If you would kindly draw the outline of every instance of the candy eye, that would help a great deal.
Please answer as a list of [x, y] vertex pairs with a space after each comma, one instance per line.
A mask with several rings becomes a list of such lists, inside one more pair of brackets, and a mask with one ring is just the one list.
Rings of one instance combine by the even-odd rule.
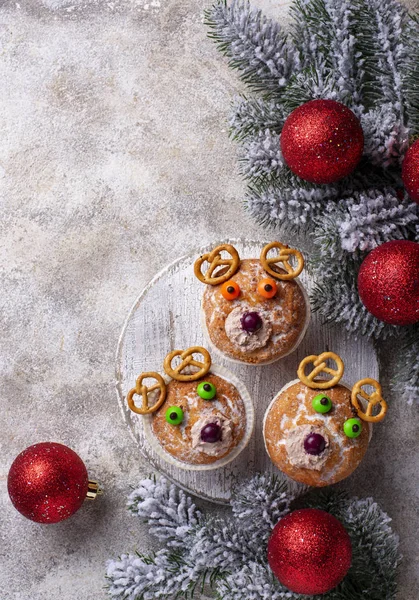
[[234, 281], [230, 280], [226, 282], [221, 286], [221, 293], [226, 300], [233, 300], [237, 298], [240, 294], [240, 288], [238, 284]]
[[167, 410], [165, 414], [166, 421], [170, 424], [174, 425], [178, 425], [182, 423], [184, 416], [184, 414], [183, 409], [177, 406], [172, 406], [167, 409]]
[[312, 406], [315, 411], [322, 414], [327, 413], [332, 409], [332, 402], [330, 398], [324, 394], [318, 394], [313, 398], [312, 402]]
[[351, 419], [346, 420], [343, 427], [344, 428], [344, 432], [348, 438], [356, 438], [361, 435], [362, 431], [362, 423], [359, 419], [355, 418], [351, 418]]
[[259, 281], [257, 288], [259, 294], [263, 297], [268, 298], [272, 298], [276, 295], [277, 291], [277, 284], [273, 279], [267, 278]]
[[196, 390], [199, 396], [203, 399], [207, 400], [211, 400], [215, 397], [216, 393], [216, 388], [212, 383], [205, 381], [200, 383], [199, 383]]

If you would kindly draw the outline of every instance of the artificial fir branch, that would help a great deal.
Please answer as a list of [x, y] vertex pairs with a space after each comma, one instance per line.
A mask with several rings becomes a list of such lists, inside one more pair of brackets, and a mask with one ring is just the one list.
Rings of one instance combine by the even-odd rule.
[[411, 15], [407, 22], [403, 32], [402, 41], [406, 48], [406, 59], [404, 65], [402, 65], [402, 79], [403, 89], [406, 99], [406, 111], [411, 132], [414, 136], [419, 134], [419, 45], [417, 41], [419, 38], [419, 17], [415, 15]]
[[404, 239], [413, 233], [418, 217], [418, 206], [410, 202], [402, 202], [390, 191], [378, 192], [374, 190], [367, 194], [358, 194], [353, 199], [346, 199], [345, 203], [346, 213], [342, 219], [337, 222], [338, 231], [342, 249], [349, 253], [354, 253], [358, 250], [365, 252], [371, 250], [385, 242], [396, 239]]
[[260, 10], [252, 9], [246, 0], [235, 0], [228, 6], [224, 0], [219, 2], [213, 9], [205, 12], [206, 23], [210, 31], [210, 37], [216, 42], [218, 47], [229, 59], [230, 66], [239, 70], [241, 78], [251, 88], [256, 91], [269, 91], [275, 94], [285, 85], [292, 72], [299, 67], [299, 61], [298, 54], [294, 46], [283, 32], [278, 24], [264, 16]]
[[301, 180], [290, 171], [288, 167], [284, 167], [276, 176], [270, 173], [270, 177], [253, 178], [246, 195], [246, 204], [251, 214], [262, 224], [274, 225], [279, 221], [284, 222], [284, 227], [289, 229], [302, 227], [306, 227], [310, 220], [316, 216], [328, 211], [328, 202], [339, 197], [339, 188], [335, 186], [316, 186]]
[[399, 356], [397, 358], [394, 371], [398, 375], [393, 377], [392, 386], [409, 405], [417, 398], [417, 382], [419, 379], [419, 331], [417, 327], [408, 327], [402, 333], [402, 342]]
[[281, 96], [281, 104], [287, 116], [296, 108], [308, 101], [315, 99], [322, 99], [339, 100], [340, 98], [337, 88], [329, 72], [317, 71], [313, 65], [309, 65], [300, 72], [294, 73], [284, 90]]
[[252, 98], [238, 97], [233, 105], [232, 111], [229, 124], [231, 137], [237, 141], [241, 141], [247, 138], [249, 135], [256, 134], [267, 129], [277, 133], [281, 131], [285, 119], [282, 107], [277, 101], [259, 98]]
[[[217, 583], [216, 596], [217, 600], [301, 600], [303, 597], [290, 591], [283, 587], [275, 577], [269, 567], [256, 562], [251, 562], [247, 564], [243, 564], [241, 568], [226, 576]], [[303, 596], [308, 600], [309, 596]]]
[[196, 573], [192, 571], [189, 566], [184, 564], [181, 556], [166, 550], [162, 550], [154, 555], [144, 556], [137, 553], [122, 555], [119, 559], [108, 562], [106, 576], [108, 583], [108, 592], [110, 597], [116, 600], [144, 600], [188, 598], [190, 590], [196, 585]]
[[[356, 38], [353, 34], [353, 30], [356, 26], [357, 6], [352, 0], [298, 0], [294, 5], [292, 10], [295, 22], [293, 35], [294, 43], [300, 48], [300, 59], [320, 80], [329, 81], [331, 87], [335, 81], [334, 91], [337, 99], [351, 106], [356, 106], [360, 101], [359, 82], [360, 76], [358, 72], [362, 63], [355, 60], [356, 47], [355, 46]], [[326, 89], [322, 96], [317, 95], [312, 97], [328, 97]]]
[[128, 497], [128, 506], [132, 513], [141, 518], [147, 519], [152, 534], [160, 540], [166, 542], [169, 547], [184, 547], [188, 542], [188, 536], [194, 528], [200, 524], [202, 517], [189, 496], [172, 484], [163, 479], [156, 481], [152, 479], [147, 479]]
[[235, 518], [240, 524], [240, 526], [250, 533], [257, 534], [259, 538], [267, 540], [272, 529], [279, 520], [289, 512], [291, 503], [306, 491], [306, 487], [291, 480], [271, 475], [257, 474], [237, 490], [231, 502], [232, 512]]
[[[258, 222], [270, 226], [305, 230], [315, 243], [311, 267], [317, 282], [312, 298], [314, 306], [328, 323], [340, 322], [351, 332], [381, 339], [393, 335], [401, 337], [401, 330], [381, 323], [366, 311], [359, 298], [356, 282], [358, 271], [366, 252], [380, 244], [395, 239], [415, 239], [415, 232], [419, 230], [419, 213], [416, 204], [398, 196], [402, 187], [400, 166], [412, 135], [419, 135], [419, 19], [413, 16], [396, 0], [295, 0], [291, 8], [293, 22], [289, 36], [246, 2], [233, 2], [229, 5], [223, 0], [206, 13], [211, 36], [256, 95], [239, 101], [235, 106], [230, 123], [232, 136], [242, 144], [240, 156], [242, 171], [248, 182], [245, 205]], [[280, 148], [281, 127], [288, 115], [301, 104], [317, 98], [333, 99], [345, 103], [360, 119], [365, 139], [364, 156], [354, 173], [340, 182], [329, 185], [317, 185], [300, 180], [284, 163]], [[399, 385], [405, 383], [409, 398], [419, 397], [419, 365], [416, 361], [418, 345], [412, 341], [411, 351], [412, 369], [400, 371]]]
[[[213, 589], [214, 597], [220, 600], [309, 600], [309, 597], [291, 592], [282, 586], [269, 568], [266, 556], [268, 538], [275, 524], [291, 510], [293, 501], [298, 494], [300, 504], [328, 511], [341, 521], [351, 537], [353, 552], [352, 568], [338, 587], [314, 600], [393, 600], [396, 592], [396, 573], [400, 559], [397, 536], [391, 530], [388, 517], [372, 499], [361, 500], [347, 497], [344, 493], [331, 490], [319, 493], [310, 492], [307, 498], [301, 496], [306, 490], [280, 477], [257, 475], [237, 488], [232, 497], [232, 517], [222, 520], [193, 517], [194, 525], [190, 530], [191, 518], [185, 507], [193, 507], [193, 500], [163, 479], [158, 482], [150, 479], [142, 481], [139, 488], [130, 496], [129, 507], [168, 547], [148, 557], [137, 554], [125, 554], [107, 564], [108, 594], [115, 600], [143, 600], [189, 598], [207, 581]], [[187, 531], [184, 545], [178, 545], [176, 549], [169, 548], [174, 534], [163, 534], [156, 525], [164, 516], [176, 514], [177, 526]]]
[[338, 262], [344, 261], [350, 255], [354, 258], [360, 257], [362, 252], [367, 252], [388, 241], [396, 239], [402, 239], [414, 236], [419, 212], [419, 206], [404, 199], [400, 200], [389, 187], [381, 192], [377, 190], [368, 190], [364, 193], [356, 192], [350, 197], [337, 201], [330, 216], [325, 215], [317, 218], [315, 222], [314, 240], [316, 248], [314, 253], [319, 271], [326, 269], [330, 266], [321, 264], [326, 259], [332, 268], [337, 266]]
[[378, 600], [392, 600], [396, 597], [397, 584], [395, 575], [401, 560], [399, 549], [399, 538], [391, 529], [389, 524], [391, 520], [371, 498], [364, 499], [350, 498], [344, 493], [337, 493], [329, 489], [317, 495], [310, 495], [308, 506], [325, 510], [340, 520], [348, 532], [351, 538], [353, 554], [351, 568], [347, 576], [334, 592], [337, 598], [371, 598]]
[[[392, 335], [397, 335], [397, 328], [385, 324], [374, 317], [368, 312], [360, 301], [356, 285], [356, 274], [358, 265], [354, 262], [341, 268], [338, 278], [330, 275], [324, 276], [320, 282], [316, 284], [312, 293], [312, 305], [314, 310], [321, 311], [324, 321], [333, 324], [343, 324], [347, 331], [355, 335], [359, 334], [368, 336], [376, 339], [380, 338], [384, 339]], [[332, 290], [338, 297], [335, 301], [331, 300]], [[352, 277], [352, 283], [348, 280]]]
[[279, 135], [267, 129], [264, 131], [260, 131], [256, 136], [249, 139], [244, 145], [240, 160], [242, 173], [248, 178], [252, 178], [279, 173], [284, 166], [284, 162], [279, 142]]

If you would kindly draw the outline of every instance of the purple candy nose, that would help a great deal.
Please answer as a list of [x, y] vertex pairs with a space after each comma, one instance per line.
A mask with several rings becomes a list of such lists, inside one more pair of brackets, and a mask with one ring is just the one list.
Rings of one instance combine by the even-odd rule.
[[320, 455], [324, 450], [326, 446], [326, 442], [323, 436], [317, 433], [311, 433], [304, 439], [304, 448], [305, 452], [311, 455]]
[[201, 431], [201, 440], [206, 443], [215, 443], [221, 440], [222, 434], [222, 430], [220, 426], [216, 423], [208, 423]]
[[253, 333], [259, 330], [262, 326], [262, 319], [258, 313], [253, 311], [244, 313], [241, 319], [241, 325], [243, 330], [249, 333]]

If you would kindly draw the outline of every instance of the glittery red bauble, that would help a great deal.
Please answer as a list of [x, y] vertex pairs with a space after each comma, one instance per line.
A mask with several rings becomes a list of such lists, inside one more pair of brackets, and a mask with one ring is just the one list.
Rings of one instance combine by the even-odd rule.
[[337, 586], [348, 572], [351, 563], [352, 553], [351, 541], [347, 532], [343, 526], [335, 517], [324, 511], [316, 509], [301, 509], [291, 513], [279, 521], [273, 530], [268, 543], [268, 561], [272, 570], [281, 583], [290, 590], [296, 593], [311, 595], [325, 593]]
[[290, 169], [302, 179], [318, 184], [329, 184], [337, 181], [353, 172], [360, 160], [363, 153], [364, 143], [364, 136], [360, 122], [353, 112], [341, 103], [331, 100], [314, 100], [304, 104], [293, 111], [286, 120], [282, 130], [280, 143], [283, 156]]
[[407, 191], [411, 199], [418, 203], [419, 203], [419, 140], [417, 140], [408, 150], [405, 156], [402, 166], [402, 177], [406, 191]]
[[27, 518], [40, 523], [55, 523], [66, 519], [78, 510], [86, 497], [88, 489], [88, 476], [86, 468], [79, 456], [71, 449], [59, 443], [43, 442], [29, 447], [16, 457], [10, 469], [8, 476], [8, 491], [12, 502], [16, 509]]
[[396, 325], [409, 325], [419, 321], [419, 243], [403, 240], [397, 240], [385, 243], [371, 251], [362, 263], [358, 276], [358, 291], [362, 302], [368, 311], [380, 320], [386, 323]]

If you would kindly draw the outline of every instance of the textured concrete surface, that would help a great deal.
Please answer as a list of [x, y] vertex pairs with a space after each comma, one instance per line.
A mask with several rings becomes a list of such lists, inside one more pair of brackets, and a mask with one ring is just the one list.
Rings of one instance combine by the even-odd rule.
[[[171, 259], [210, 240], [236, 236], [265, 239], [267, 234], [248, 219], [241, 208], [244, 187], [235, 161], [235, 148], [226, 136], [226, 117], [231, 96], [239, 89], [238, 81], [206, 38], [202, 22], [203, 0], [2, 0], [0, 10], [0, 99], [1, 279], [1, 389], [2, 409], [0, 458], [1, 526], [0, 597], [4, 600], [104, 600], [104, 560], [128, 550], [152, 551], [154, 542], [125, 509], [126, 494], [148, 471], [119, 415], [114, 387], [114, 355], [118, 336], [128, 310], [144, 284]], [[373, 494], [392, 517], [401, 538], [405, 558], [400, 578], [400, 600], [417, 600], [419, 545], [418, 486], [417, 482], [419, 417], [417, 408], [403, 406], [391, 397], [392, 414], [377, 432], [364, 467], [344, 485], [360, 495]], [[88, 505], [67, 522], [53, 526], [40, 526], [24, 519], [11, 507], [6, 490], [7, 471], [14, 457], [28, 445], [46, 439], [68, 444], [84, 458], [91, 476], [99, 478], [106, 490], [105, 496]], [[285, 22], [287, 10], [271, 0], [260, 3]]]

